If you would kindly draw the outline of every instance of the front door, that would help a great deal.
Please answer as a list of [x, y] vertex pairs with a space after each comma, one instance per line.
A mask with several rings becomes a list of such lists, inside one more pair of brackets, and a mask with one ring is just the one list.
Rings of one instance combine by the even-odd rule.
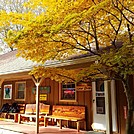
[[92, 128], [96, 130], [106, 130], [106, 121], [105, 106], [105, 94], [104, 85], [104, 81], [97, 81], [92, 83], [93, 97], [93, 121]]
[[[110, 119], [107, 119], [109, 116], [108, 110], [106, 108], [108, 104], [109, 106], [109, 102], [106, 102], [109, 100], [106, 100], [108, 95], [106, 91], [108, 90], [111, 94], [111, 106], [110, 104], [111, 110], [111, 115], [110, 115], [112, 119], [112, 126], [113, 132], [118, 132], [117, 121], [117, 109], [116, 102], [117, 104], [116, 99], [116, 94], [115, 89], [116, 91], [115, 85], [115, 81], [113, 80], [109, 81], [111, 82], [98, 80], [96, 82], [92, 82], [93, 104], [93, 121], [92, 128], [96, 130], [102, 130], [106, 131], [106, 129], [110, 129], [108, 127], [108, 122], [109, 124], [108, 120]], [[108, 86], [108, 83], [110, 83], [110, 86]]]

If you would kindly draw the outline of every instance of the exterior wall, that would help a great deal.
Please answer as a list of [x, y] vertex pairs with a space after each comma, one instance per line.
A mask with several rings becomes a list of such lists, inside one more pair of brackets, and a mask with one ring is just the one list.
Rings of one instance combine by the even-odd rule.
[[[92, 118], [92, 92], [90, 91], [78, 91], [77, 94], [77, 102], [60, 102], [59, 99], [59, 83], [55, 81], [49, 79], [45, 79], [40, 86], [50, 86], [50, 93], [47, 94], [47, 101], [46, 101], [42, 103], [49, 104], [50, 104], [52, 109], [52, 105], [58, 104], [67, 105], [79, 105], [86, 106], [86, 118], [87, 126], [87, 130], [91, 130]], [[9, 81], [3, 82], [2, 87], [2, 96], [1, 100], [2, 104], [7, 103], [12, 104], [13, 102], [22, 103], [36, 103], [35, 96], [32, 92], [32, 88], [36, 86], [35, 85], [32, 79], [24, 80], [21, 81], [26, 81], [26, 100], [21, 102], [15, 101], [15, 82], [17, 82], [21, 80]], [[4, 100], [3, 97], [3, 89], [5, 84], [12, 84], [12, 99], [10, 100]], [[76, 123], [74, 122], [70, 122], [70, 126], [72, 127], [76, 127]], [[84, 125], [82, 125], [82, 130], [84, 127]]]
[[[16, 102], [15, 99], [15, 82], [19, 82], [21, 80], [16, 81], [18, 80], [14, 81], [9, 81], [3, 82], [2, 87], [1, 95], [2, 93], [1, 97], [2, 95], [1, 100], [2, 104], [6, 103], [13, 104], [11, 103]], [[23, 80], [21, 81], [26, 81], [26, 98], [25, 102], [23, 101], [18, 102], [20, 101], [16, 101], [19, 103], [31, 103], [29, 102], [34, 103], [35, 103], [34, 95], [32, 93], [31, 95], [32, 87], [36, 87], [34, 86], [34, 82], [31, 80]], [[4, 92], [3, 88], [4, 90], [4, 85], [6, 85], [7, 84], [12, 84], [12, 99], [10, 100], [4, 100], [3, 98]]]
[[[58, 104], [67, 105], [79, 105], [86, 106], [86, 116], [87, 126], [87, 130], [91, 130], [91, 126], [93, 121], [93, 114], [92, 97], [92, 91], [77, 91], [77, 102], [60, 102], [59, 99], [59, 83], [55, 81], [49, 79], [45, 79], [42, 83], [41, 86], [50, 86], [50, 92], [47, 97], [47, 101], [43, 103], [50, 104], [52, 109], [52, 105]], [[116, 93], [117, 111], [117, 121], [118, 131], [115, 133], [113, 134], [125, 134], [125, 126], [126, 122], [125, 115], [124, 106], [127, 106], [126, 96], [125, 95], [123, 86], [121, 82], [120, 81], [116, 81]], [[13, 81], [7, 81], [3, 82], [1, 89], [1, 95], [0, 99], [1, 105], [5, 103], [9, 103], [11, 104], [14, 102], [16, 102], [15, 99], [14, 94], [15, 96], [15, 82], [21, 81], [19, 80], [15, 80]], [[36, 86], [35, 85], [31, 78], [26, 80], [22, 80], [22, 81], [26, 81], [26, 100], [22, 102], [17, 102], [19, 103], [36, 103], [35, 96], [32, 92], [32, 88]], [[13, 91], [12, 92], [12, 99], [10, 100], [4, 100], [3, 97], [3, 89], [5, 84], [12, 84]], [[134, 94], [134, 76], [131, 76], [130, 78], [130, 82], [131, 88], [133, 91], [133, 96]], [[76, 127], [76, 123], [70, 122], [70, 126], [72, 127]]]
[[124, 107], [127, 106], [126, 97], [124, 91], [123, 86], [121, 82], [116, 82], [116, 84], [117, 92], [116, 90], [118, 98], [117, 101], [118, 110], [117, 108], [118, 111], [117, 114], [118, 112], [118, 129], [119, 127], [118, 132], [121, 134], [125, 134], [125, 126], [126, 120], [124, 116]]

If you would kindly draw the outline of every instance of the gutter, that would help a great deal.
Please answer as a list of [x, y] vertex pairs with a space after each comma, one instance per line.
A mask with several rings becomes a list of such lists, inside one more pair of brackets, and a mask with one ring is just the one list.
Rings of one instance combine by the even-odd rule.
[[97, 56], [87, 56], [89, 57], [84, 57], [76, 59], [67, 60], [63, 61], [59, 61], [47, 63], [44, 64], [44, 66], [49, 67], [61, 67], [75, 65], [80, 64], [87, 63], [95, 61]]

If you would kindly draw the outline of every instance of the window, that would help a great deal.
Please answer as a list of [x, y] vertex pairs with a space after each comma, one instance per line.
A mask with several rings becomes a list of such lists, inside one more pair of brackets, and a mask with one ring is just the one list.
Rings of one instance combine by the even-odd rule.
[[104, 86], [104, 82], [102, 81], [97, 81], [96, 84], [96, 108], [97, 114], [105, 114], [105, 95]]
[[60, 101], [65, 101], [76, 102], [76, 92], [75, 87], [76, 87], [75, 83], [66, 83], [68, 84], [62, 83], [61, 86], [59, 94], [60, 93], [59, 97], [60, 95]]
[[16, 82], [15, 91], [15, 100], [22, 101], [26, 100], [25, 99], [26, 91], [26, 82]]

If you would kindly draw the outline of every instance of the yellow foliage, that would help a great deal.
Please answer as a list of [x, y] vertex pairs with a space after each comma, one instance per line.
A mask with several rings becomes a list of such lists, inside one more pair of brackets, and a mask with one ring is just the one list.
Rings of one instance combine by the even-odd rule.
[[61, 82], [75, 82], [77, 79], [77, 75], [75, 74], [77, 74], [79, 70], [78, 69], [76, 70], [69, 70], [57, 68], [49, 68], [51, 67], [46, 68], [43, 66], [37, 66], [39, 67], [34, 67], [32, 71], [31, 70], [30, 75], [34, 75], [36, 79], [41, 78], [39, 77], [50, 78], [53, 80]]
[[[30, 0], [23, 5], [32, 10], [31, 11], [22, 13], [16, 13], [12, 12], [8, 13], [4, 11], [0, 12], [1, 19], [0, 20], [0, 25], [2, 28], [8, 25], [19, 25], [23, 26], [23, 29], [19, 31], [13, 30], [9, 30], [7, 36], [6, 40], [9, 45], [18, 49], [18, 55], [38, 62], [43, 63], [47, 60], [52, 60], [54, 59], [63, 60], [74, 54], [81, 54], [90, 53], [100, 55], [99, 51], [102, 47], [106, 47], [112, 44], [116, 49], [116, 41], [123, 41], [124, 43], [129, 41], [129, 32], [133, 32], [134, 28], [134, 24], [133, 20], [134, 16], [134, 0], [120, 0], [60, 0]], [[130, 31], [128, 31], [128, 26], [129, 24]], [[40, 11], [38, 14], [36, 10]]]
[[[116, 1], [111, 2], [111, 0], [94, 0], [96, 1], [88, 0], [30, 0], [29, 2], [24, 4], [24, 6], [31, 8], [31, 12], [25, 13], [19, 14], [21, 13], [14, 13], [4, 14], [8, 18], [7, 22], [11, 21], [12, 24], [19, 24], [24, 26], [23, 30], [19, 32], [15, 32], [14, 36], [7, 38], [7, 42], [20, 50], [19, 54], [27, 58], [40, 62], [44, 62], [49, 59], [62, 59], [67, 57], [72, 54], [91, 52], [91, 46], [96, 47], [96, 45], [103, 47], [111, 45], [112, 40], [120, 38], [122, 34], [121, 31], [125, 31], [126, 23], [126, 19], [121, 15], [120, 10], [116, 9], [115, 4], [116, 6]], [[123, 10], [123, 12], [127, 17], [131, 17], [132, 13], [123, 8], [125, 7], [133, 11], [133, 1], [132, 1], [121, 3], [125, 5], [118, 4], [118, 8]], [[38, 8], [45, 9], [38, 15], [34, 14], [33, 11]], [[119, 28], [118, 34], [116, 33]]]

